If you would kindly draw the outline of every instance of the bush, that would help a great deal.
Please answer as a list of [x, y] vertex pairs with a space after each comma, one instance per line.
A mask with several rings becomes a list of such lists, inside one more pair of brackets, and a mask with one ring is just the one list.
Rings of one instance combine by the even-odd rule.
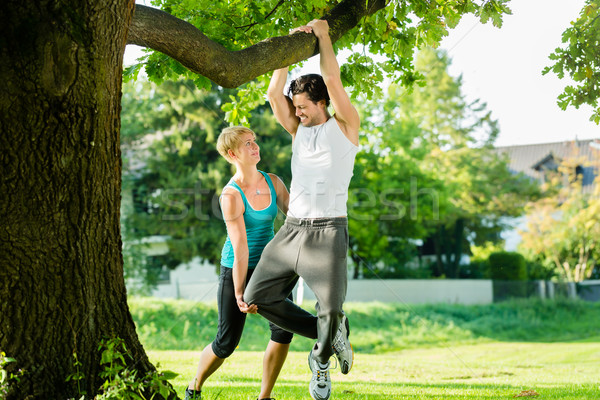
[[514, 252], [496, 252], [489, 255], [490, 276], [493, 281], [493, 292], [494, 302], [516, 297], [518, 298], [527, 297], [527, 267], [525, 259], [521, 254]]
[[527, 260], [527, 275], [529, 280], [550, 280], [557, 275], [556, 274], [554, 265], [549, 265], [542, 263], [538, 261]]
[[490, 276], [494, 280], [512, 280], [523, 281], [528, 279], [525, 258], [520, 253], [512, 252], [501, 252], [496, 252], [489, 255]]

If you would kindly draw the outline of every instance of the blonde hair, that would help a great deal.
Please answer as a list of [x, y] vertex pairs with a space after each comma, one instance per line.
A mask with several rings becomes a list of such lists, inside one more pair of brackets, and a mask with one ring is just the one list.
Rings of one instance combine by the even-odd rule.
[[232, 126], [223, 129], [219, 135], [217, 142], [217, 150], [227, 161], [231, 163], [232, 161], [228, 153], [229, 150], [235, 151], [243, 144], [242, 139], [242, 134], [251, 133], [255, 139], [256, 137], [255, 133], [250, 129], [246, 127], [242, 126]]

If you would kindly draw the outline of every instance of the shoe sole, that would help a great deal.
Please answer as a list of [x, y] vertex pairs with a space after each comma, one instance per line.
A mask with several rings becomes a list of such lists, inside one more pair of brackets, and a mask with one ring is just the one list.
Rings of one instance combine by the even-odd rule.
[[[348, 339], [348, 341], [350, 345], [352, 357], [352, 363], [350, 367], [348, 367], [347, 363], [341, 363], [340, 361], [340, 369], [343, 375], [344, 374], [348, 374], [350, 371], [353, 365], [354, 353], [352, 345]], [[347, 337], [349, 338], [350, 334], [350, 330], [348, 318], [344, 315], [345, 321], [345, 326], [348, 334]]]

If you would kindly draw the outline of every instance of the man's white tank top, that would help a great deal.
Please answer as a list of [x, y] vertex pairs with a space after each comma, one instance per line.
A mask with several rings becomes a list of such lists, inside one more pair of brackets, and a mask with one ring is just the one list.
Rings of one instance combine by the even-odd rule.
[[320, 125], [309, 127], [305, 127], [300, 124], [296, 133], [292, 148], [292, 158], [291, 163], [292, 177], [288, 215], [295, 218], [317, 218], [347, 216], [348, 187], [353, 173], [354, 162], [358, 147], [351, 143], [341, 130], [335, 118], [331, 117], [328, 121]]

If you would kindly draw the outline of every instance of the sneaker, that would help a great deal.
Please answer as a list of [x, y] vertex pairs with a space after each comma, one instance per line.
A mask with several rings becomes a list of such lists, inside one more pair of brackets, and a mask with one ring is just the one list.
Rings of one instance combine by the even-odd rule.
[[309, 386], [309, 390], [311, 397], [315, 400], [328, 400], [331, 392], [331, 382], [329, 376], [329, 362], [322, 364], [312, 357], [312, 349], [308, 357], [309, 366], [312, 373], [312, 377]]
[[201, 400], [201, 391], [194, 390], [192, 389], [186, 388], [184, 400]]
[[350, 332], [348, 319], [344, 313], [337, 333], [333, 341], [332, 346], [339, 363], [342, 374], [348, 374], [353, 364], [353, 350], [349, 338], [348, 340]]

